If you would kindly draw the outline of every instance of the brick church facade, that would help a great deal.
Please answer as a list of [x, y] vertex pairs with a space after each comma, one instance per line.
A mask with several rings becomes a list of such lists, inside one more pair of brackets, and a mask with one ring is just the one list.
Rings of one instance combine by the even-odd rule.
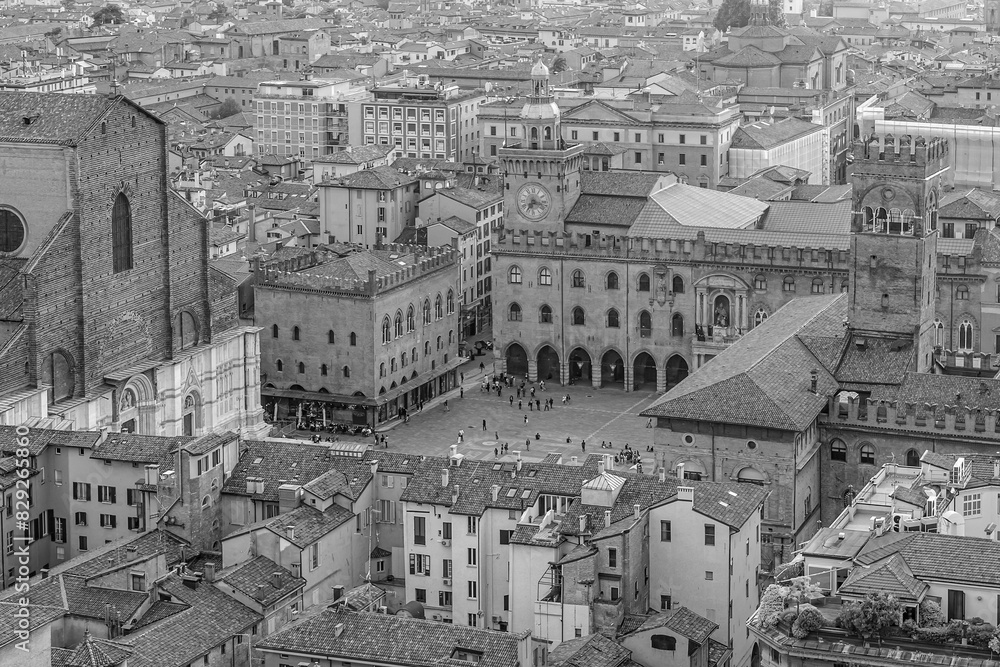
[[222, 429], [259, 433], [263, 426], [258, 382], [259, 349], [257, 329], [239, 325], [233, 285], [207, 264], [207, 225], [200, 215], [167, 187], [165, 124], [123, 97], [0, 93], [0, 393], [0, 424], [31, 424], [85, 430], [104, 428], [156, 435], [194, 435]]

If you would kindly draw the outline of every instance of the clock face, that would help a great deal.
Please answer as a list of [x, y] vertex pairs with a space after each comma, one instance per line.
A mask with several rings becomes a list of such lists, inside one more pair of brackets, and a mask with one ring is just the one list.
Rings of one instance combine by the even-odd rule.
[[521, 187], [517, 194], [517, 206], [522, 216], [531, 220], [539, 220], [545, 217], [549, 209], [550, 203], [550, 197], [548, 191], [539, 184], [530, 183]]

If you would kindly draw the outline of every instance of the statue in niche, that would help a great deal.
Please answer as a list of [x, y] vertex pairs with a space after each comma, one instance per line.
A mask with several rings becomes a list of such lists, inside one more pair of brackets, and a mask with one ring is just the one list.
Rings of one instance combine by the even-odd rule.
[[136, 407], [136, 397], [134, 392], [130, 389], [126, 389], [123, 393], [121, 401], [121, 410], [124, 411], [132, 409]]
[[726, 303], [724, 299], [719, 299], [716, 303], [714, 314], [714, 326], [724, 328], [729, 327], [729, 320], [728, 303]]
[[670, 296], [670, 291], [668, 277], [666, 270], [662, 270], [656, 269], [656, 285], [655, 292], [657, 301], [660, 305], [664, 305]]

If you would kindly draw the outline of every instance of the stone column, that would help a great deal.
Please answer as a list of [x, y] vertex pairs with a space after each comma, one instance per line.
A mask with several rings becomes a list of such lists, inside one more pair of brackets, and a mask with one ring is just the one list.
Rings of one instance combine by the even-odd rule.
[[599, 361], [596, 363], [592, 363], [591, 368], [591, 374], [592, 388], [599, 389], [601, 385], [601, 377], [602, 371], [601, 364]]
[[565, 359], [561, 359], [559, 366], [559, 378], [561, 385], [565, 386], [569, 383], [570, 373], [570, 362]]
[[662, 393], [666, 391], [667, 379], [667, 372], [665, 368], [657, 368], [657, 372], [656, 391]]
[[624, 383], [626, 392], [630, 392], [634, 390], [634, 365], [630, 364], [625, 364], [624, 373]]
[[537, 375], [537, 359], [529, 359], [527, 362], [528, 370], [527, 368], [528, 382], [536, 382], [538, 378]]

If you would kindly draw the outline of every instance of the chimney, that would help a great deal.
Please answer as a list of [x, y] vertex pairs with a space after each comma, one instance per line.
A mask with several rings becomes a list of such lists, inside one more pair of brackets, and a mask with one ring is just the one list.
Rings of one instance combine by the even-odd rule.
[[286, 525], [285, 529], [286, 535], [288, 540], [294, 540], [294, 533], [295, 525]]
[[521, 451], [519, 450], [515, 450], [514, 453], [517, 461], [521, 459]]
[[498, 500], [499, 493], [501, 488], [499, 485], [494, 484], [491, 488], [492, 501], [495, 502]]
[[694, 487], [682, 486], [677, 488], [677, 494], [678, 500], [682, 501], [693, 502], [694, 494]]
[[298, 506], [302, 488], [298, 485], [289, 483], [280, 483], [278, 490], [278, 494], [279, 514], [285, 514], [292, 511]]
[[522, 467], [523, 461], [519, 458], [518, 458], [515, 463], [516, 463], [516, 470], [519, 471], [523, 468]]
[[334, 625], [335, 637], [339, 637], [343, 634], [345, 627], [343, 623], [338, 623]]
[[215, 564], [211, 562], [206, 562], [204, 566], [203, 573], [204, 580], [209, 583], [214, 582], [215, 576]]
[[126, 561], [134, 561], [137, 557], [137, 547], [134, 545], [128, 545], [126, 548]]
[[270, 582], [274, 588], [281, 588], [281, 573], [277, 571], [271, 573]]
[[598, 463], [598, 474], [599, 476], [603, 476], [605, 472], [605, 465], [604, 461], [602, 456], [602, 458]]
[[661, 466], [659, 469], [659, 482], [664, 483], [666, 479], [666, 474], [665, 469], [666, 468]]
[[810, 390], [813, 394], [817, 394], [818, 378], [818, 370], [814, 369], [811, 372], [811, 386]]
[[458, 444], [452, 444], [450, 447], [450, 456], [453, 457], [457, 455]]
[[377, 460], [374, 460], [370, 462], [371, 473], [373, 477], [377, 474], [378, 470], [378, 466], [379, 464]]
[[993, 458], [993, 478], [1000, 478], [1000, 458]]
[[578, 457], [576, 456], [572, 456], [571, 459], [571, 464], [573, 464], [574, 465], [578, 463]]
[[246, 477], [246, 490], [247, 494], [256, 494], [256, 478], [252, 477]]
[[610, 527], [612, 522], [611, 519], [611, 511], [609, 510], [605, 510], [604, 514], [605, 520], [605, 527]]
[[581, 534], [587, 532], [587, 515], [582, 513], [579, 517], [579, 531]]
[[614, 457], [608, 454], [603, 455], [604, 463], [604, 469], [609, 472], [615, 470]]
[[445, 468], [441, 470], [442, 480], [442, 487], [447, 487], [449, 484], [449, 469]]
[[639, 504], [635, 504], [634, 507], [634, 516], [635, 520], [639, 520], [640, 519], [641, 511], [641, 507]]
[[160, 467], [159, 464], [149, 464], [145, 466], [145, 484], [148, 485], [154, 486], [158, 484]]
[[460, 489], [459, 485], [457, 484], [453, 486], [452, 499], [453, 506], [458, 500]]
[[681, 463], [676, 466], [676, 478], [679, 480], [684, 480], [684, 470], [685, 464]]

